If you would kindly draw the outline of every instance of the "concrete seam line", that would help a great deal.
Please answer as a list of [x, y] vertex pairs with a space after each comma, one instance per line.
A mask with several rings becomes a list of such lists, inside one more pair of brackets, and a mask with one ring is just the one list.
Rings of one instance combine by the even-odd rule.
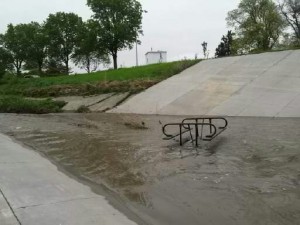
[[103, 102], [107, 100], [116, 95], [117, 95], [117, 93], [113, 93], [113, 94], [103, 99], [92, 104], [85, 106], [87, 107], [91, 107], [98, 104]]
[[70, 202], [83, 200], [98, 199], [98, 198], [101, 199], [101, 196], [96, 196], [98, 197], [82, 198], [78, 198], [72, 199], [61, 201], [49, 203], [43, 204], [32, 205], [20, 207], [15, 209], [18, 209], [16, 210], [20, 209], [35, 208], [35, 207], [46, 206], [59, 204], [66, 203]]
[[0, 162], [0, 164], [5, 165], [10, 164], [8, 165], [21, 164], [32, 164], [32, 162]]
[[2, 194], [2, 195], [9, 207], [13, 214], [19, 225], [22, 225], [19, 219], [13, 209], [8, 200], [4, 194], [1, 188], [0, 189], [0, 194]]
[[111, 108], [109, 108], [102, 111], [105, 112], [106, 112], [117, 107], [127, 100], [128, 98], [129, 100], [129, 97], [133, 94], [129, 93], [128, 93], [126, 97], [123, 98], [123, 99], [116, 103], [116, 105]]

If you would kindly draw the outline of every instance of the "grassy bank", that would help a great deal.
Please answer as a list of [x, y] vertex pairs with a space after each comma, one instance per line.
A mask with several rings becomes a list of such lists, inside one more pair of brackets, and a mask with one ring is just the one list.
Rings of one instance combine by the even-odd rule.
[[177, 62], [157, 64], [130, 68], [126, 68], [115, 70], [104, 71], [91, 74], [85, 74], [69, 76], [49, 77], [34, 79], [17, 78], [3, 79], [0, 84], [0, 95], [14, 95], [30, 97], [50, 97], [72, 95], [86, 95], [113, 92], [130, 92], [135, 93], [144, 90], [161, 81], [181, 72], [182, 71], [199, 62], [199, 60], [187, 60]]
[[36, 79], [17, 78], [11, 76], [0, 80], [0, 113], [30, 113], [39, 114], [60, 112], [65, 103], [53, 101], [51, 99], [41, 100], [28, 99], [27, 97], [52, 97], [76, 95], [79, 96], [90, 95], [113, 92], [125, 92], [138, 93], [152, 86], [161, 81], [181, 72], [191, 66], [199, 62], [199, 60], [187, 60], [176, 62], [159, 64], [115, 70], [104, 71], [90, 74], [86, 74], [54, 77], [44, 77]]
[[63, 111], [61, 110], [65, 103], [66, 102], [56, 101], [52, 101], [51, 99], [41, 100], [37, 100], [27, 99], [22, 97], [16, 96], [0, 96], [0, 113], [27, 113], [38, 114], [53, 113], [57, 113]]

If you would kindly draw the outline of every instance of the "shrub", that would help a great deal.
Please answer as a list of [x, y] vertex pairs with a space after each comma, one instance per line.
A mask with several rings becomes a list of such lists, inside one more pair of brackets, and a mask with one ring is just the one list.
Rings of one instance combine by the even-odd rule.
[[28, 99], [20, 97], [14, 96], [0, 96], [0, 113], [25, 113], [40, 114], [53, 113], [57, 113], [62, 111], [62, 108], [66, 103], [62, 101], [54, 101], [50, 99], [42, 100], [38, 100]]

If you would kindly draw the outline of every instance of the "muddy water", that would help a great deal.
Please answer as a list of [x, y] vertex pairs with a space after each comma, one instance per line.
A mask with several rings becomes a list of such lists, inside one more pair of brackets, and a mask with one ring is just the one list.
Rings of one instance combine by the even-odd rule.
[[0, 115], [1, 131], [14, 137], [18, 140], [40, 152], [80, 179], [88, 180], [96, 185], [105, 186], [121, 197], [126, 205], [148, 224], [263, 224], [300, 224], [300, 119], [238, 118], [229, 118], [230, 128], [213, 142], [196, 149], [189, 142], [181, 149], [175, 141], [162, 141], [161, 126], [159, 122], [177, 122], [179, 117], [134, 116], [126, 115], [92, 114], [83, 115], [76, 114], [34, 116], [28, 115]]

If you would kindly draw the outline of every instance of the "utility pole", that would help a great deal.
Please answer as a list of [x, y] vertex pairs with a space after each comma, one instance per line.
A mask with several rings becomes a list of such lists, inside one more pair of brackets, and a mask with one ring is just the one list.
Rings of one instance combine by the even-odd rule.
[[138, 67], [139, 66], [138, 53], [138, 43], [136, 40], [136, 66]]
[[[138, 42], [139, 42], [136, 38], [136, 64], [137, 68], [139, 65], [138, 52]], [[141, 11], [144, 13], [148, 13], [148, 11], [146, 10]]]

